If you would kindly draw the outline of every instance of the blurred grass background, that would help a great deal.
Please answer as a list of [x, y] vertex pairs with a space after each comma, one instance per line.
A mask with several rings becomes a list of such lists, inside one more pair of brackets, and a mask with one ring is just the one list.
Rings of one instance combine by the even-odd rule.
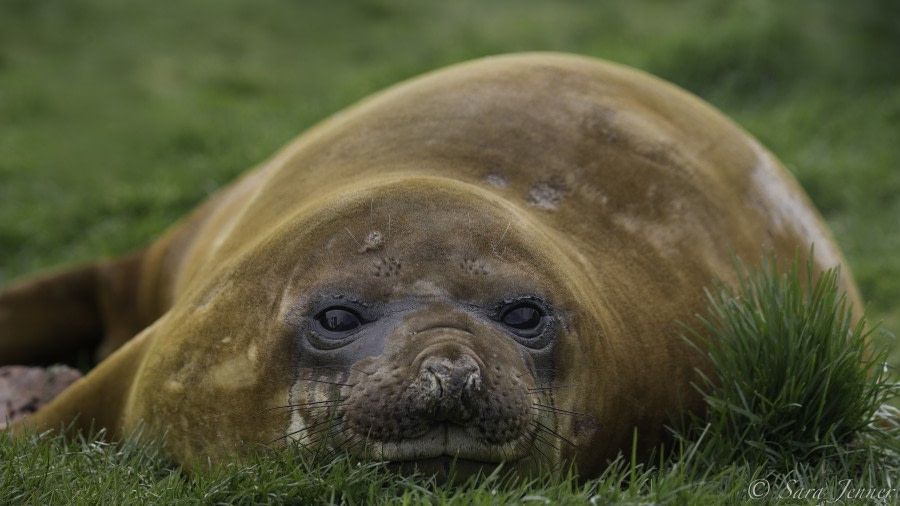
[[421, 72], [484, 55], [527, 50], [555, 50], [597, 56], [644, 69], [680, 85], [718, 106], [767, 145], [799, 179], [831, 226], [859, 282], [872, 321], [884, 321], [885, 330], [900, 330], [900, 97], [900, 2], [889, 0], [793, 0], [596, 1], [478, 0], [432, 1], [394, 0], [302, 1], [186, 0], [178, 2], [145, 2], [133, 0], [0, 0], [0, 284], [44, 268], [119, 254], [143, 246], [216, 189], [271, 154], [309, 126], [374, 91]]

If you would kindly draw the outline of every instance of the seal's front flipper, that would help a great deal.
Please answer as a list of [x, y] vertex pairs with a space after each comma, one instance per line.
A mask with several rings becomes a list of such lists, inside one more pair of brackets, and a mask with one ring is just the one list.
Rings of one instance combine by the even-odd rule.
[[142, 329], [137, 306], [137, 290], [140, 274], [140, 264], [143, 252], [122, 258], [54, 272], [19, 282], [0, 292], [0, 364], [47, 364], [67, 358], [80, 349], [94, 349], [99, 359], [109, 354]]

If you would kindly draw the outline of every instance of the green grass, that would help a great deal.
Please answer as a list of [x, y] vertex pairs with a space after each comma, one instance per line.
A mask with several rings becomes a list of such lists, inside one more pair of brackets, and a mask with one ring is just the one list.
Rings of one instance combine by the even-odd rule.
[[[526, 482], [515, 482], [498, 474], [477, 477], [459, 486], [438, 485], [423, 477], [397, 477], [377, 464], [358, 465], [342, 458], [318, 466], [299, 456], [288, 453], [244, 464], [198, 469], [186, 474], [164, 465], [158, 454], [158, 445], [136, 444], [134, 439], [118, 447], [85, 439], [75, 442], [45, 436], [27, 444], [16, 442], [0, 445], [4, 459], [0, 465], [0, 501], [4, 504], [124, 504], [149, 502], [155, 504], [412, 504], [512, 504], [527, 503], [546, 504], [587, 503], [592, 499], [604, 503], [648, 498], [670, 499], [686, 495], [684, 473], [663, 474], [655, 471], [632, 470], [626, 466], [615, 466], [600, 480], [579, 485], [570, 475]], [[719, 492], [717, 485], [698, 483], [694, 491], [711, 499]]]
[[[71, 264], [141, 248], [209, 194], [266, 157], [309, 126], [374, 91], [427, 70], [483, 55], [526, 50], [558, 50], [597, 56], [642, 68], [683, 86], [715, 104], [768, 145], [802, 183], [831, 226], [861, 287], [871, 321], [884, 323], [874, 337], [881, 343], [900, 328], [900, 126], [900, 4], [890, 1], [769, 0], [617, 1], [457, 0], [450, 2], [398, 0], [306, 1], [188, 0], [174, 3], [127, 0], [0, 0], [0, 284], [54, 265]], [[173, 472], [142, 447], [114, 447], [53, 441], [37, 444], [2, 443], [0, 495], [13, 483], [24, 483], [15, 502], [43, 503], [42, 494], [58, 494], [49, 502], [94, 504], [93, 498], [116, 497], [107, 502], [245, 502], [279, 496], [364, 503], [372, 489], [406, 501], [494, 502], [492, 482], [484, 481], [473, 490], [457, 491], [373, 476], [353, 477], [347, 463], [340, 482], [306, 476], [292, 461], [260, 461], [253, 467], [186, 476]], [[539, 497], [582, 503], [597, 494], [597, 501], [712, 502], [744, 502], [750, 482], [768, 477], [765, 465], [739, 464], [703, 469], [700, 450], [686, 449], [680, 464], [629, 476], [630, 465], [593, 484], [549, 483], [498, 491], [502, 500], [541, 503]], [[856, 452], [797, 466], [797, 479], [812, 486], [833, 487], [843, 478], [880, 486], [896, 469], [896, 460], [865, 444]]]

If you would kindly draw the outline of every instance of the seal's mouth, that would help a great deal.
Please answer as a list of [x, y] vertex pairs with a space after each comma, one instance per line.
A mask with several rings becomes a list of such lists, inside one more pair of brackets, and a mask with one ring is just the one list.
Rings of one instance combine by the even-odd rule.
[[512, 441], [497, 445], [483, 442], [473, 434], [473, 428], [462, 427], [451, 423], [445, 423], [434, 426], [421, 436], [408, 438], [397, 441], [383, 442], [372, 442], [363, 446], [360, 457], [369, 460], [386, 461], [399, 464], [406, 463], [416, 464], [447, 459], [480, 466], [495, 466], [501, 463], [519, 460], [528, 454], [523, 450], [529, 446], [526, 441]]
[[486, 462], [447, 456], [446, 455], [432, 458], [398, 462], [388, 462], [386, 467], [390, 470], [399, 474], [406, 475], [417, 473], [436, 477], [440, 479], [447, 479], [453, 477], [467, 477], [482, 474], [489, 474], [502, 464], [495, 462]]

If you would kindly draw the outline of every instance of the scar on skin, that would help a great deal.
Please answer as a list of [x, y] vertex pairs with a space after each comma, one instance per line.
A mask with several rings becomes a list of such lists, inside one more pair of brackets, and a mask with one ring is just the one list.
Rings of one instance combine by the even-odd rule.
[[358, 252], [363, 253], [370, 251], [374, 251], [380, 249], [384, 244], [384, 236], [381, 232], [377, 230], [372, 230], [366, 237]]
[[563, 190], [547, 182], [541, 182], [533, 186], [529, 191], [526, 200], [527, 204], [543, 209], [554, 210], [558, 208], [564, 196]]

